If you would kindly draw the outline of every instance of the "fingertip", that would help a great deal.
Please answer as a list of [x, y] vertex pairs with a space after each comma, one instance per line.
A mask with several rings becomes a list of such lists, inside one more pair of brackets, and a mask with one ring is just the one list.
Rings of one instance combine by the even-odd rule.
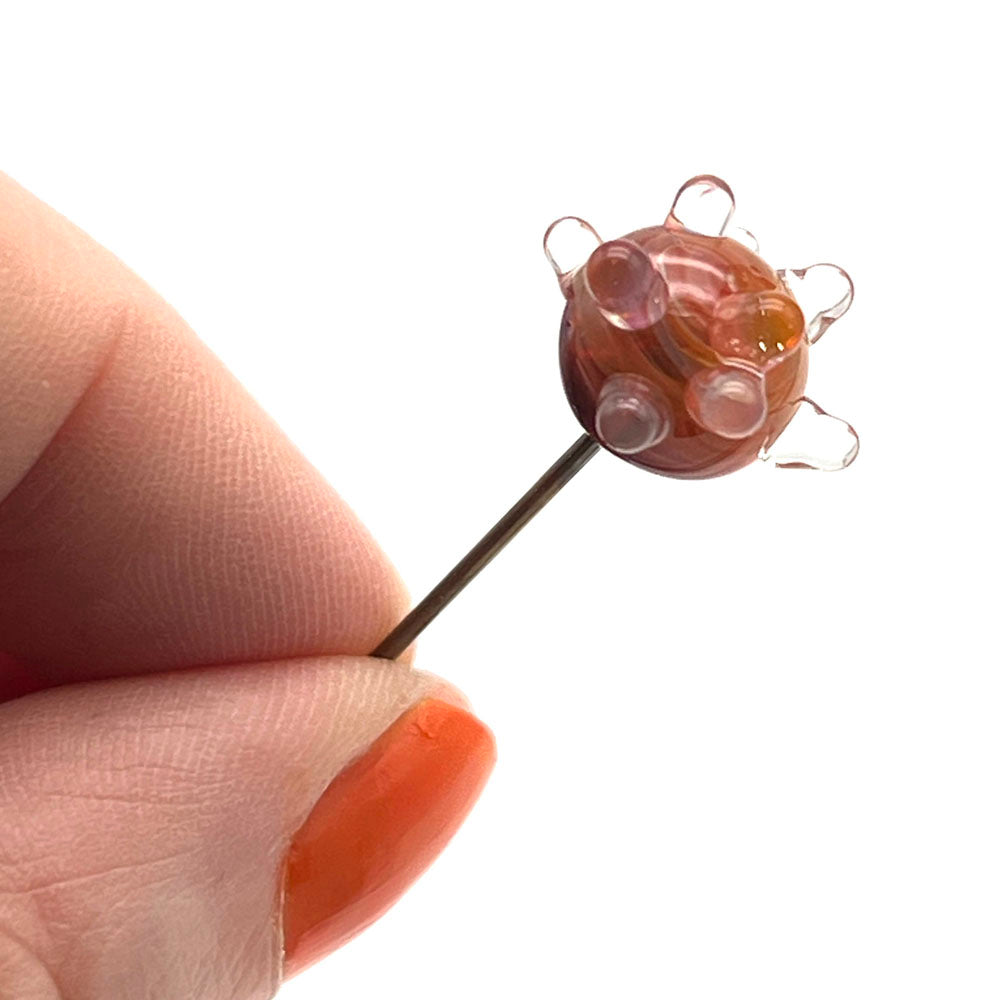
[[340, 653], [366, 654], [397, 621], [407, 601], [401, 583], [383, 552], [355, 515], [176, 313], [108, 251], [9, 179], [0, 176], [0, 520], [0, 630], [6, 652], [41, 666], [57, 683], [206, 664]]

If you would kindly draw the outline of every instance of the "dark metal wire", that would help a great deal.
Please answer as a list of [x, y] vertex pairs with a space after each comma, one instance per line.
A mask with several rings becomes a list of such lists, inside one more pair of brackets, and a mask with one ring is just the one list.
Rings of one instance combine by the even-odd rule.
[[599, 450], [599, 443], [587, 433], [577, 440], [419, 604], [414, 607], [373, 652], [372, 656], [394, 659], [401, 655], [424, 629], [450, 602], [494, 557], [517, 533]]

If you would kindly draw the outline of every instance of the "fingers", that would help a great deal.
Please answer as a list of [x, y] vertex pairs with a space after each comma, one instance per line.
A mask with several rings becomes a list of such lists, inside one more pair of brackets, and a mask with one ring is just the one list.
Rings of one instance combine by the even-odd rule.
[[493, 765], [491, 734], [435, 679], [383, 661], [342, 657], [161, 674], [65, 687], [0, 705], [0, 991], [0, 997], [88, 1000], [197, 997], [201, 1000], [249, 1000], [271, 996], [282, 976], [316, 959], [376, 918], [430, 861], [470, 807]]
[[83, 678], [120, 675], [209, 663], [238, 662], [325, 653], [365, 653], [389, 631], [404, 607], [403, 589], [382, 554], [352, 513], [172, 310], [117, 260], [17, 185], [0, 175], [0, 648], [47, 685]]
[[[81, 679], [92, 680], [0, 704], [0, 998], [166, 997], [269, 997], [281, 976], [314, 961], [377, 918], [438, 853], [476, 798], [494, 762], [493, 738], [442, 683], [396, 664], [354, 658], [288, 659], [314, 653], [366, 652], [384, 636], [402, 612], [403, 592], [385, 559], [353, 515], [170, 309], [113, 258], [22, 190], [0, 176], [0, 699]], [[169, 668], [226, 663], [244, 666], [162, 673]]]

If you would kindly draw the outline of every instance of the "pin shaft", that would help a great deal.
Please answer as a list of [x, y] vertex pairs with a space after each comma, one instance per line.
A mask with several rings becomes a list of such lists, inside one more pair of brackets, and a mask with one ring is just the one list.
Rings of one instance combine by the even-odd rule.
[[497, 554], [599, 450], [599, 443], [588, 434], [584, 434], [565, 452], [445, 577], [402, 620], [370, 655], [394, 660], [401, 655], [427, 626]]

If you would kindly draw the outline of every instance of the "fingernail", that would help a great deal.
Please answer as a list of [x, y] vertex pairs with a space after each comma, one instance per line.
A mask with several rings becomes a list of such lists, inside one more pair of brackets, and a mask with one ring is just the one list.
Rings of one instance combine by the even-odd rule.
[[365, 754], [342, 771], [327, 788], [294, 838], [286, 862], [284, 907], [285, 977], [290, 978], [345, 943], [381, 916], [432, 862], [461, 824], [478, 797], [495, 763], [495, 745], [491, 731], [467, 710], [440, 700], [430, 699], [417, 704], [393, 723]]

